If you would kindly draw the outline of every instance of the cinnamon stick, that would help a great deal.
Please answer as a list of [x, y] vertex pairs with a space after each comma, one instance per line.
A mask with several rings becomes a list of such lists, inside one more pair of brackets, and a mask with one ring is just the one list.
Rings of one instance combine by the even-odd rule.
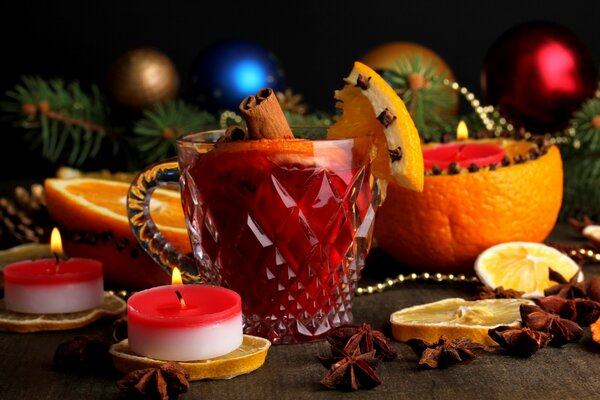
[[289, 126], [279, 103], [272, 89], [268, 88], [264, 88], [259, 90], [256, 96], [249, 96], [244, 99], [240, 105], [240, 110], [246, 121], [248, 129], [248, 139], [293, 139], [294, 136]]

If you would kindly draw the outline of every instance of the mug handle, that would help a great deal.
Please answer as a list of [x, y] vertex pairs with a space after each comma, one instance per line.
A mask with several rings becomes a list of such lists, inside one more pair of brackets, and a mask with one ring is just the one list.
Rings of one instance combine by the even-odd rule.
[[140, 172], [134, 179], [129, 188], [127, 198], [127, 213], [130, 226], [134, 235], [141, 246], [155, 262], [160, 265], [170, 276], [174, 267], [179, 267], [183, 278], [186, 282], [201, 283], [207, 283], [211, 274], [207, 265], [200, 265], [191, 257], [181, 253], [170, 243], [166, 239], [157, 227], [150, 214], [150, 202], [153, 192], [160, 187], [179, 183], [180, 173], [177, 158], [173, 158], [150, 165]]

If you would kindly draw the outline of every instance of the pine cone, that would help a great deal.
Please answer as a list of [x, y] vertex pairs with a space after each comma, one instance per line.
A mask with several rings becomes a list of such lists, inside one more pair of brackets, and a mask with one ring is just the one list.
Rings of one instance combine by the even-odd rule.
[[29, 190], [23, 187], [16, 187], [13, 198], [0, 198], [0, 231], [9, 236], [19, 243], [36, 242], [48, 242], [53, 224], [46, 207], [44, 195], [44, 187], [40, 184], [33, 184]]

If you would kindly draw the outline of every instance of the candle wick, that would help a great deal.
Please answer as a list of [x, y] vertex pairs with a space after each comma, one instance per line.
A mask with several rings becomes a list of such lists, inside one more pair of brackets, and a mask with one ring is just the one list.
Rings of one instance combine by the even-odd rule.
[[60, 257], [58, 253], [56, 252], [52, 253], [54, 254], [55, 260], [55, 266], [57, 273], [58, 271], [60, 259]]
[[187, 307], [183, 297], [181, 293], [177, 290], [175, 292], [178, 299], [180, 303], [182, 309], [185, 309]]

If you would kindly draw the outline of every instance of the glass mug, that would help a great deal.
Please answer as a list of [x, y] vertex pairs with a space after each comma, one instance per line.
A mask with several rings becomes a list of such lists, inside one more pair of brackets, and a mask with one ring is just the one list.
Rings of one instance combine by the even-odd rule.
[[[245, 333], [265, 337], [276, 343], [296, 343], [321, 339], [329, 330], [339, 325], [353, 322], [351, 303], [370, 246], [376, 211], [382, 200], [380, 182], [370, 174], [372, 138], [368, 136], [351, 139], [216, 142], [225, 131], [212, 131], [185, 135], [177, 141], [178, 158], [150, 165], [135, 178], [129, 190], [127, 203], [129, 222], [142, 247], [168, 272], [177, 265], [187, 280], [225, 286], [239, 293], [242, 298]], [[149, 203], [152, 193], [158, 186], [179, 183], [184, 214], [194, 257], [178, 253], [157, 229], [150, 215]]]

